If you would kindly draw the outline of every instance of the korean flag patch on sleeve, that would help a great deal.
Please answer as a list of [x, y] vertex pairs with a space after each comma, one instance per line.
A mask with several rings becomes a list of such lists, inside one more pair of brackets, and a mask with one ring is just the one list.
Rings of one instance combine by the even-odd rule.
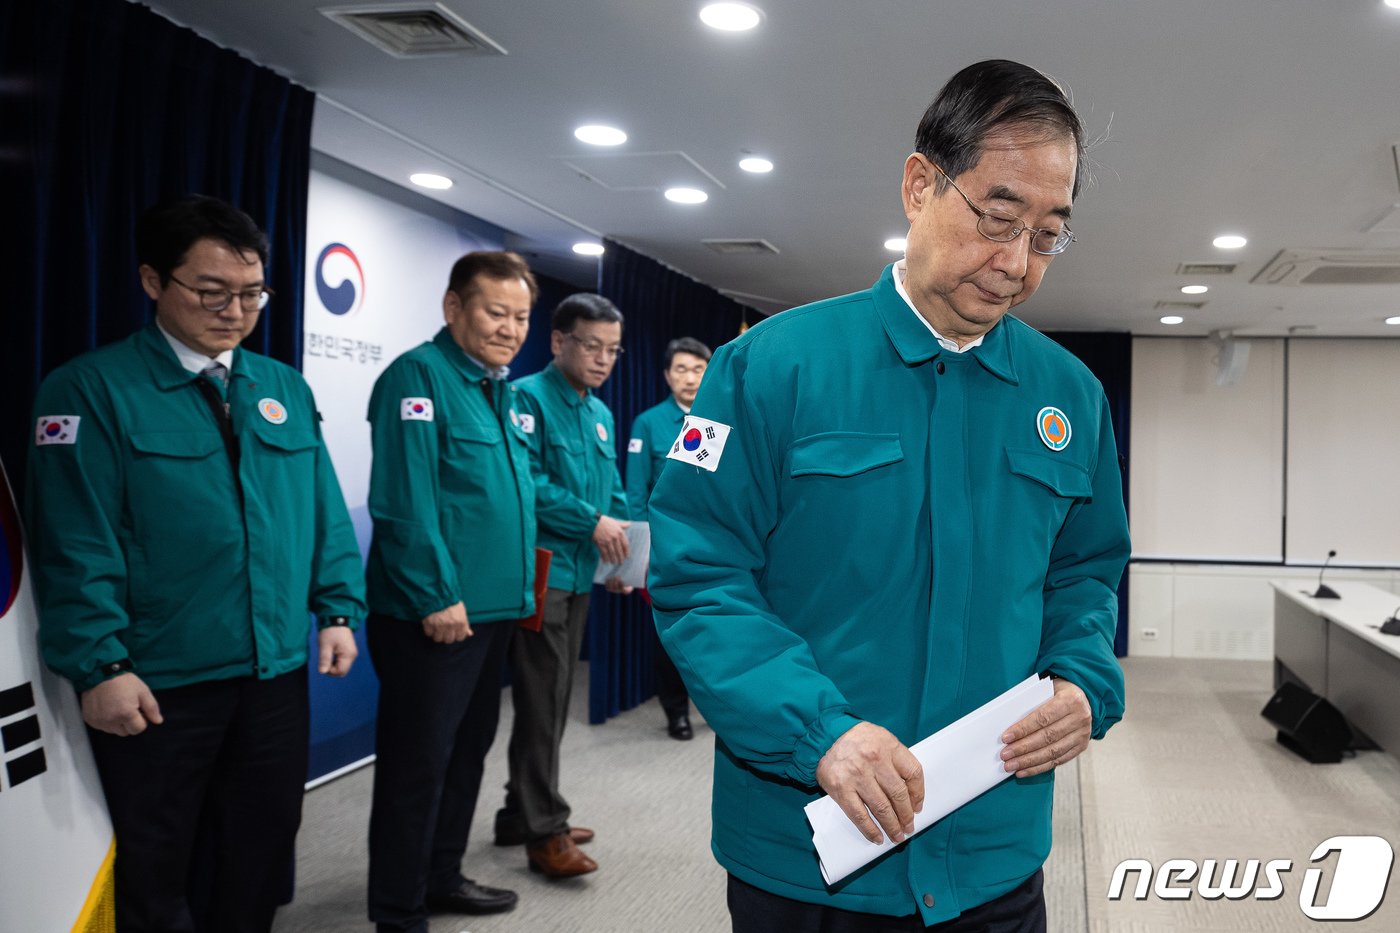
[[643, 442], [641, 438], [634, 437], [629, 439], [628, 446], [628, 453], [639, 453], [643, 451]]
[[74, 415], [52, 415], [39, 417], [36, 423], [35, 442], [36, 446], [57, 445], [71, 445], [76, 444], [81, 417]]
[[714, 473], [718, 466], [731, 430], [730, 426], [694, 416], [688, 415], [684, 421], [679, 434], [666, 458], [690, 464]]
[[408, 421], [425, 421], [430, 422], [434, 420], [433, 401], [428, 398], [406, 397], [401, 400], [401, 420]]

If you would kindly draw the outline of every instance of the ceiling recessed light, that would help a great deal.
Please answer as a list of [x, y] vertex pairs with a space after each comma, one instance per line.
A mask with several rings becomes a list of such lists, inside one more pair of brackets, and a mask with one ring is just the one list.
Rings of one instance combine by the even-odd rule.
[[625, 132], [615, 127], [594, 124], [579, 126], [574, 132], [575, 137], [581, 141], [591, 145], [606, 146], [614, 146], [623, 144], [628, 138]]
[[414, 184], [425, 188], [443, 190], [451, 188], [454, 184], [451, 179], [441, 175], [430, 173], [415, 173], [409, 176], [409, 180]]
[[1384, 0], [1385, 5], [1391, 8], [1396, 9], [1400, 9], [1400, 0]]
[[1400, 316], [1393, 316], [1385, 319], [1384, 323], [1388, 325], [1400, 325]]
[[885, 240], [883, 245], [888, 250], [902, 253], [906, 250], [907, 244], [907, 239], [902, 237], [896, 237]]
[[767, 173], [772, 171], [774, 167], [773, 163], [768, 159], [757, 157], [747, 157], [739, 161], [739, 167], [746, 172], [755, 173]]
[[663, 194], [667, 199], [677, 203], [688, 204], [697, 204], [705, 202], [708, 198], [708, 194], [698, 189], [683, 187], [668, 188]]
[[1167, 325], [1178, 325], [1184, 322], [1184, 317], [1177, 315], [1167, 315], [1160, 318], [1160, 323]]
[[1247, 243], [1247, 239], [1243, 236], [1231, 234], [1217, 236], [1213, 241], [1213, 245], [1218, 248], [1225, 249], [1236, 249], [1244, 247]]
[[605, 251], [603, 245], [595, 242], [580, 242], [573, 244], [572, 249], [576, 254], [587, 256], [601, 256]]
[[1180, 291], [1185, 294], [1193, 295], [1198, 294], [1204, 294], [1209, 290], [1208, 286], [1196, 284], [1194, 285], [1188, 285], [1181, 287]]
[[761, 14], [757, 9], [744, 3], [730, 2], [720, 2], [707, 5], [701, 9], [699, 16], [703, 23], [712, 28], [723, 31], [745, 31], [755, 28], [761, 20]]

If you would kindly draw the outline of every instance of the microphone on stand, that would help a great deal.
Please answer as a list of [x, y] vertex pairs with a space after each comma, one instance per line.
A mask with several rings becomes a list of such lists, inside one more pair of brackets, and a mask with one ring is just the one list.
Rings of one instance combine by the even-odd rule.
[[1398, 606], [1390, 618], [1384, 621], [1380, 628], [1380, 632], [1383, 634], [1400, 636], [1400, 606]]
[[1331, 559], [1336, 556], [1336, 549], [1329, 550], [1327, 558], [1321, 568], [1319, 574], [1319, 582], [1317, 590], [1311, 594], [1313, 598], [1324, 599], [1339, 599], [1340, 595], [1333, 589], [1322, 583], [1322, 578]]

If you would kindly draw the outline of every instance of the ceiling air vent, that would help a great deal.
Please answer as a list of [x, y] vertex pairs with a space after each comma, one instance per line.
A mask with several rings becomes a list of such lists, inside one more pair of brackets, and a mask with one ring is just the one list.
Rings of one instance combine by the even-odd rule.
[[1400, 284], [1400, 252], [1344, 248], [1328, 249], [1280, 250], [1251, 280], [1251, 284], [1294, 286], [1301, 285], [1343, 285]]
[[480, 56], [498, 56], [507, 54], [504, 48], [440, 3], [399, 4], [321, 8], [321, 13], [391, 55], [401, 58], [409, 58], [453, 54]]
[[1198, 301], [1168, 300], [1162, 300], [1156, 302], [1154, 306], [1154, 310], [1176, 311], [1187, 310], [1198, 310], [1204, 307], [1208, 303], [1204, 300]]
[[703, 239], [701, 243], [721, 255], [762, 254], [778, 254], [779, 250], [773, 245], [764, 239]]
[[1178, 265], [1176, 274], [1193, 276], [1204, 275], [1226, 275], [1231, 274], [1237, 269], [1237, 264], [1217, 262], [1186, 262]]

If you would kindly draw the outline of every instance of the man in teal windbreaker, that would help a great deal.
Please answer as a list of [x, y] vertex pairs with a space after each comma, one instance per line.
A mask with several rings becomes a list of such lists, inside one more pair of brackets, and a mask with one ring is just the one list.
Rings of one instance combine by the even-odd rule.
[[[318, 617], [319, 672], [343, 677], [357, 654], [351, 625], [364, 615], [362, 564], [350, 520], [323, 440], [312, 390], [293, 368], [240, 348], [271, 294], [263, 281], [268, 242], [249, 216], [214, 198], [191, 196], [157, 206], [142, 216], [135, 233], [141, 285], [155, 303], [155, 322], [127, 338], [73, 360], [50, 374], [37, 393], [35, 439], [28, 458], [27, 515], [45, 661], [76, 686], [114, 826], [117, 927], [123, 931], [268, 930], [285, 885], [300, 817], [308, 750], [307, 658], [311, 613]], [[206, 867], [195, 874], [209, 885], [194, 898], [187, 888], [192, 858]]]
[[[522, 424], [529, 441], [535, 483], [539, 546], [553, 552], [540, 631], [520, 630], [510, 650], [514, 720], [508, 755], [510, 773], [505, 804], [496, 814], [495, 833], [497, 845], [525, 844], [530, 868], [555, 879], [593, 872], [598, 865], [578, 847], [592, 838], [592, 830], [569, 826], [570, 809], [559, 790], [560, 747], [598, 559], [616, 563], [627, 557], [627, 506], [617, 468], [613, 416], [592, 391], [605, 383], [620, 355], [623, 319], [615, 305], [598, 294], [571, 294], [555, 308], [551, 320], [552, 363], [515, 383], [523, 397]], [[615, 592], [631, 591], [614, 578], [607, 586]]]
[[502, 670], [517, 620], [534, 613], [535, 489], [517, 389], [506, 381], [508, 367], [525, 341], [537, 286], [525, 261], [513, 252], [469, 252], [453, 265], [442, 304], [446, 324], [433, 339], [398, 357], [379, 377], [369, 402], [373, 455], [369, 499], [374, 531], [366, 574], [370, 609], [367, 632], [370, 655], [380, 682], [374, 786], [370, 824], [369, 917], [383, 933], [427, 933], [429, 912], [481, 914], [510, 910], [518, 900], [514, 892], [477, 883], [460, 873], [485, 761], [497, 729]]
[[[1074, 239], [1067, 224], [1081, 175], [1082, 125], [1058, 86], [1026, 65], [994, 60], [969, 67], [951, 79], [925, 113], [903, 174], [902, 199], [910, 225], [905, 259], [886, 269], [871, 289], [778, 314], [718, 350], [649, 506], [653, 545], [650, 586], [659, 631], [717, 739], [712, 847], [728, 873], [734, 930], [1044, 930], [1041, 866], [1049, 849], [1053, 768], [1079, 754], [1123, 715], [1123, 676], [1112, 651], [1118, 586], [1130, 547], [1107, 401], [1099, 384], [1077, 359], [1006, 312], [1033, 294], [1049, 264]], [[1003, 767], [1013, 776], [909, 839], [924, 796], [923, 775], [909, 747], [1038, 671], [1054, 675], [1054, 698], [1004, 734]], [[822, 880], [803, 806], [828, 793], [868, 838], [906, 843], [831, 888]]]
[[[637, 415], [632, 424], [628, 444], [625, 486], [632, 519], [641, 522], [648, 521], [647, 503], [686, 415], [690, 412], [712, 353], [706, 345], [691, 337], [682, 337], [669, 341], [663, 357], [663, 375], [671, 394], [669, 398]], [[658, 700], [666, 716], [668, 735], [684, 742], [694, 737], [689, 717], [689, 698], [682, 680], [673, 662], [659, 644], [654, 644], [654, 674]]]

